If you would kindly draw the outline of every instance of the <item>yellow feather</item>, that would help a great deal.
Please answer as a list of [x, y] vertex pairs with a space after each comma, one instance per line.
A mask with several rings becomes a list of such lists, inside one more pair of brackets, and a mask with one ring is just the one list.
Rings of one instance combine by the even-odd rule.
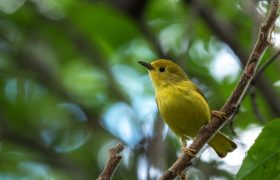
[[156, 96], [158, 103], [158, 107], [161, 115], [170, 128], [172, 129], [177, 136], [182, 137], [186, 135], [191, 137], [195, 136], [202, 125], [207, 123], [210, 118], [210, 111], [207, 103], [198, 92], [193, 90], [192, 83], [189, 81], [183, 81], [173, 86], [168, 86], [156, 91]]
[[[205, 98], [202, 93], [196, 85], [191, 82], [183, 70], [176, 64], [168, 60], [160, 59], [155, 61], [150, 64], [142, 62], [139, 63], [143, 65], [149, 70], [149, 74], [155, 88], [157, 103], [160, 113], [163, 119], [167, 124], [172, 131], [182, 140], [186, 140], [187, 137], [195, 137], [201, 127], [209, 122], [211, 118], [210, 110], [207, 102]], [[217, 153], [220, 157], [224, 157], [227, 153], [232, 151], [236, 148], [236, 144], [219, 132], [210, 140], [209, 144]]]

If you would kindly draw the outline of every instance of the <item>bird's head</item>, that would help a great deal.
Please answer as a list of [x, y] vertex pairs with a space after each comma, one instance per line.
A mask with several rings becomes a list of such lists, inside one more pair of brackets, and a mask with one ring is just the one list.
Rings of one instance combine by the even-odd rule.
[[169, 60], [161, 59], [157, 59], [159, 60], [154, 61], [151, 63], [140, 61], [138, 63], [144, 66], [148, 71], [151, 79], [156, 89], [164, 87], [168, 85], [176, 84], [176, 83], [184, 80], [188, 80], [188, 78], [187, 76], [181, 67], [175, 63]]

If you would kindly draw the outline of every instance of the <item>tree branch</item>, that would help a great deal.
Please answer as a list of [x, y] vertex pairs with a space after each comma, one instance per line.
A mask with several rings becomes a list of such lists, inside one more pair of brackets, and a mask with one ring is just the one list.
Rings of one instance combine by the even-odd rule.
[[[209, 123], [201, 128], [197, 136], [194, 140], [190, 147], [198, 152], [210, 139], [223, 125], [231, 119], [235, 113], [237, 107], [240, 103], [255, 73], [264, 52], [270, 43], [269, 36], [270, 38], [271, 30], [278, 16], [278, 0], [271, 1], [270, 10], [267, 18], [260, 28], [257, 41], [251, 54], [248, 60], [240, 80], [234, 90], [232, 94], [229, 98], [225, 104], [220, 110], [226, 114], [227, 120], [225, 121], [221, 120], [216, 117], [212, 117], [210, 123]], [[185, 169], [188, 164], [189, 164], [193, 157], [188, 155], [182, 154], [172, 166], [166, 171], [164, 173], [161, 179], [172, 179], [176, 177], [181, 171]]]
[[250, 92], [250, 97], [252, 109], [256, 117], [260, 122], [262, 124], [264, 124], [266, 121], [265, 117], [262, 114], [259, 108], [258, 107], [257, 101], [256, 98], [256, 90], [253, 86], [253, 88], [251, 88], [249, 94]]
[[110, 149], [109, 151], [109, 155], [108, 160], [105, 166], [103, 171], [99, 176], [97, 180], [110, 180], [112, 176], [115, 171], [115, 170], [121, 159], [122, 158], [119, 153], [123, 152], [124, 146], [123, 144], [117, 144], [115, 147]]
[[[247, 62], [247, 56], [248, 58], [247, 52], [246, 52], [242, 49], [240, 45], [236, 39], [233, 33], [228, 33], [233, 31], [231, 30], [234, 29], [231, 24], [228, 23], [215, 14], [216, 11], [212, 8], [211, 7], [204, 4], [198, 0], [185, 0], [184, 2], [188, 5], [190, 5], [195, 11], [203, 20], [207, 26], [211, 29], [216, 36], [227, 44], [229, 45], [229, 46], [235, 54], [240, 60], [240, 61], [244, 66]], [[264, 76], [260, 75], [257, 80], [255, 84], [256, 86], [264, 97], [271, 110], [274, 115], [279, 116], [280, 114], [280, 103], [279, 96], [276, 91], [274, 91], [272, 86], [269, 82]]]
[[280, 53], [280, 50], [278, 50], [274, 55], [261, 66], [255, 74], [254, 79], [253, 77], [252, 84], [253, 84], [255, 80], [259, 77], [268, 66], [279, 57]]
[[260, 67], [259, 67], [252, 80], [246, 93], [246, 94], [250, 93], [250, 97], [253, 110], [257, 118], [258, 119], [259, 119], [261, 123], [264, 123], [265, 121], [265, 117], [263, 116], [258, 108], [256, 100], [256, 89], [253, 87], [255, 87], [256, 79], [259, 79], [259, 77], [270, 64], [278, 58], [280, 54], [280, 50], [279, 50], [269, 59]]

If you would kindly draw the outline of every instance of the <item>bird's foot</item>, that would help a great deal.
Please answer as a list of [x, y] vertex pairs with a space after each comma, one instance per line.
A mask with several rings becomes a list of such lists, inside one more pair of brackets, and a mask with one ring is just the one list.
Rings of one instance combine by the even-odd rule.
[[213, 117], [217, 117], [218, 119], [225, 120], [227, 119], [226, 113], [221, 111], [212, 110], [211, 112], [211, 116]]
[[183, 153], [192, 157], [196, 157], [195, 156], [197, 152], [197, 150], [185, 147], [182, 147], [182, 151], [185, 152]]

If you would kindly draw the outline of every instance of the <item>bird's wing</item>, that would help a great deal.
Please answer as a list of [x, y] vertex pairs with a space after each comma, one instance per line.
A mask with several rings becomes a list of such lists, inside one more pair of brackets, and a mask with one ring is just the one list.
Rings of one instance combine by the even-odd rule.
[[208, 102], [202, 91], [195, 85], [194, 86], [194, 90], [198, 92], [206, 101], [207, 102]]

